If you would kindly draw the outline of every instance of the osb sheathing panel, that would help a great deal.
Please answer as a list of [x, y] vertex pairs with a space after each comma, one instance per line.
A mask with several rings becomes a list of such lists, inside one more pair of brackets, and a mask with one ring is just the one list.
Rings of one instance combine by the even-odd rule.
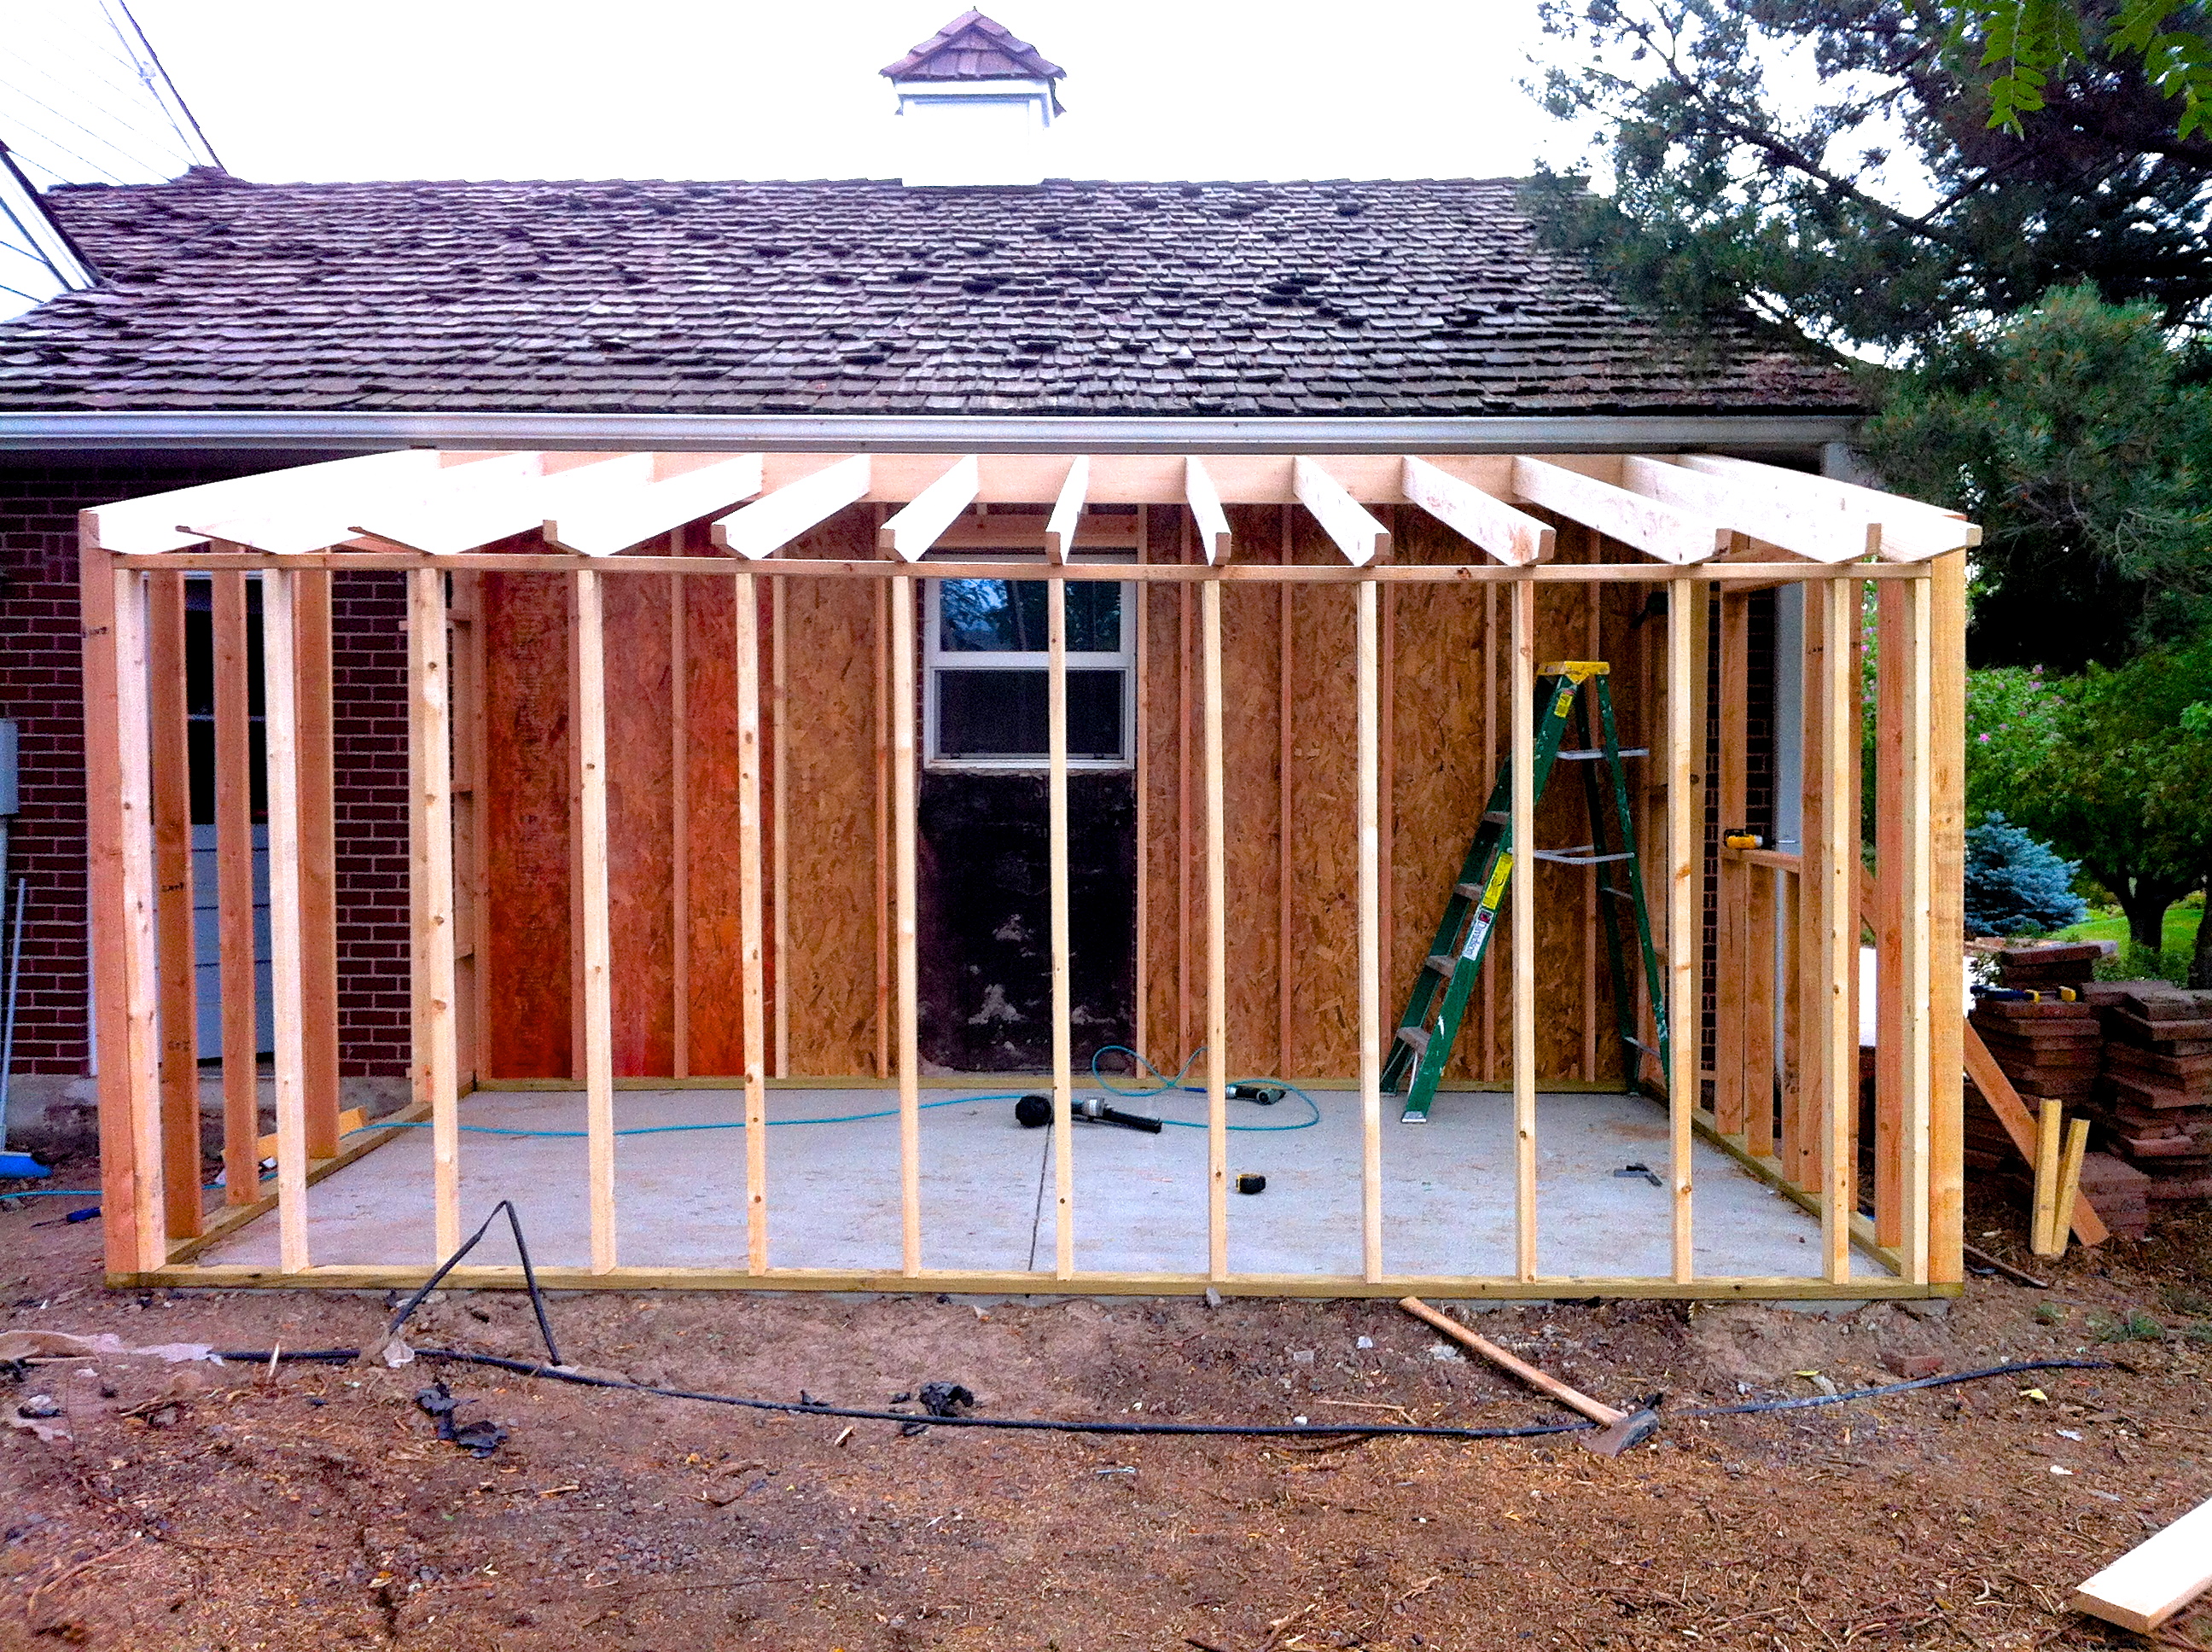
[[663, 1076], [673, 1072], [674, 1004], [672, 635], [670, 581], [665, 575], [602, 575], [604, 602], [611, 1031], [614, 1072], [622, 1077]]
[[[854, 1074], [874, 1072], [878, 1056], [877, 933], [886, 915], [878, 909], [876, 839], [877, 623], [880, 595], [875, 580], [794, 578], [781, 582], [790, 603], [787, 616], [788, 832], [790, 1070], [793, 1076]], [[873, 556], [874, 507], [850, 507], [781, 554], [781, 558]]]
[[[1282, 968], [1279, 901], [1281, 881], [1280, 694], [1281, 604], [1279, 592], [1258, 584], [1225, 586], [1223, 595], [1223, 647], [1228, 1062], [1237, 1075], [1282, 1074], [1290, 1065], [1280, 1044]], [[1280, 538], [1280, 510], [1246, 506], [1228, 512], [1243, 558], [1274, 561]], [[1205, 948], [1200, 944], [1193, 985], [1194, 1003], [1205, 1005]], [[1193, 868], [1203, 914], [1203, 859]]]
[[486, 971], [485, 1070], [493, 1078], [567, 1078], [572, 1075], [570, 859], [568, 580], [563, 575], [483, 574], [481, 623], [484, 629], [483, 713], [486, 739], [483, 852], [490, 917], [481, 941]]
[[[1146, 761], [1145, 809], [1148, 841], [1142, 845], [1146, 886], [1145, 920], [1139, 942], [1145, 951], [1146, 1057], [1172, 1072], [1191, 1045], [1192, 1027], [1182, 986], [1188, 972], [1182, 945], [1188, 867], [1179, 864], [1177, 847], [1186, 840], [1183, 770], [1188, 741], [1197, 731], [1184, 729], [1185, 690], [1196, 691], [1195, 660], [1183, 657], [1185, 634], [1195, 641], [1195, 598], [1187, 587], [1139, 586], [1146, 629], [1147, 663], [1142, 692]], [[1187, 516], [1179, 510], [1148, 507], [1150, 556], [1153, 562], [1183, 562], [1189, 553]]]
[[740, 885], [738, 878], [734, 587], [732, 580], [706, 575], [683, 580], [686, 677], [688, 1027], [687, 1072], [696, 1076], [731, 1076], [743, 1072]]

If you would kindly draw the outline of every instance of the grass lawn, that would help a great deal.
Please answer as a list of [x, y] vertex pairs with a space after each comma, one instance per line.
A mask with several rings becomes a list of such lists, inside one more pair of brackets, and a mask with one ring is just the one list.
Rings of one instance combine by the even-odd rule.
[[[2197, 894], [2168, 909], [2164, 921], [2163, 951], [2168, 957], [2186, 957], [2194, 949], [2197, 928], [2202, 914], [2203, 897]], [[2069, 941], [2086, 940], [2113, 940], [2124, 944], [2129, 936], [2126, 917], [2116, 907], [2103, 909], [2084, 922], [2056, 932], [2053, 938]]]

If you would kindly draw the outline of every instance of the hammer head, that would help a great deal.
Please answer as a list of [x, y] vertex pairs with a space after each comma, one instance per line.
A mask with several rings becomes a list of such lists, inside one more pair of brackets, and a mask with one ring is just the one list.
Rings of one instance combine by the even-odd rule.
[[1620, 1416], [1616, 1421], [1594, 1433], [1585, 1432], [1576, 1436], [1586, 1449], [1603, 1457], [1614, 1458], [1651, 1436], [1658, 1429], [1662, 1420], [1656, 1411], [1647, 1406]]

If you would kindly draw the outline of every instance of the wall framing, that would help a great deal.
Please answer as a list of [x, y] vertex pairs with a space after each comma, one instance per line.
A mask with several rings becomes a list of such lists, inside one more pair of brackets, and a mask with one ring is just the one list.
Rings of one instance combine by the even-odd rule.
[[[408, 573], [416, 1063], [412, 1114], [434, 1126], [435, 1250], [459, 1240], [459, 1096], [497, 1078], [494, 779], [472, 733], [495, 690], [501, 593], [531, 590], [541, 635], [557, 612], [573, 768], [567, 848], [575, 984], [569, 1073], [587, 1094], [592, 1264], [571, 1284], [1291, 1295], [1923, 1296], [1957, 1288], [1960, 570], [1975, 531], [1912, 501], [1728, 459], [1612, 456], [928, 456], [422, 453], [279, 472], [84, 513], [94, 909], [104, 1049], [100, 1079], [111, 1275], [138, 1284], [405, 1285], [431, 1262], [396, 1257], [387, 1267], [319, 1265], [306, 1218], [313, 1184], [395, 1133], [341, 1143], [319, 1054], [333, 1013], [314, 963], [329, 917], [316, 891], [329, 783], [326, 601], [331, 569]], [[1662, 821], [1671, 1071], [1644, 1069], [1668, 1100], [1673, 1267], [1663, 1278], [1548, 1278], [1538, 1271], [1538, 1003], [1565, 982], [1597, 1014], [1592, 923], [1574, 915], [1573, 968], [1539, 979], [1540, 891], [1595, 880], [1515, 878], [1503, 991], [1516, 1159], [1515, 1271], [1509, 1277], [1393, 1275], [1380, 1212], [1383, 1001], [1417, 878], [1399, 863], [1401, 603], [1457, 590], [1510, 630], [1503, 743], [1516, 756], [1516, 841], [1540, 841], [1555, 799], [1539, 807], [1526, 780], [1540, 634], [1601, 646], [1620, 623], [1608, 604], [1665, 596], [1664, 646], [1643, 651], [1652, 691], [1637, 713], [1653, 756], [1644, 811]], [[917, 1187], [915, 636], [916, 582], [1006, 576], [962, 550], [1036, 544], [1048, 506], [1050, 532], [1020, 577], [1048, 580], [1054, 1112], [1059, 1173], [1048, 1272], [963, 1275], [929, 1267]], [[728, 592], [735, 692], [736, 966], [746, 1109], [744, 1267], [625, 1267], [615, 1204], [617, 981], [624, 965], [611, 941], [609, 616], [616, 590], [653, 592], [685, 684], [697, 646], [687, 614]], [[1134, 580], [1139, 592], [1139, 818], [1155, 834], [1173, 823], [1172, 896], [1147, 843], [1140, 846], [1139, 1016], [1205, 1032], [1210, 1264], [1204, 1275], [1100, 1273], [1075, 1267], [1069, 975], [1065, 588], [1071, 580]], [[161, 1044], [158, 845], [173, 650], [160, 647], [175, 574], [216, 574], [219, 736], [225, 614], [258, 577], [265, 612], [279, 1174], [211, 1218], [168, 1185], [185, 1172], [161, 1102], [179, 1054]], [[899, 1093], [902, 1264], [895, 1273], [770, 1267], [773, 1181], [763, 1097], [770, 1067], [787, 1084], [819, 1005], [786, 952], [809, 715], [829, 703], [794, 647], [809, 599], [868, 617], [854, 732], [866, 733], [872, 1024], [847, 1028], [832, 1072], [872, 1065]], [[1224, 1079], [1248, 1022], [1286, 1058], [1310, 1018], [1294, 1013], [1293, 866], [1310, 883], [1315, 864], [1294, 853], [1293, 825], [1310, 840], [1321, 811], [1340, 809], [1352, 919], [1345, 1011], [1362, 1116], [1362, 1270], [1358, 1276], [1238, 1274], [1228, 1266]], [[1705, 1105], [1697, 1036], [1703, 990], [1704, 653], [1718, 648], [1723, 697], [1742, 682], [1743, 592], [1802, 582], [1820, 625], [1808, 625], [1807, 853], [1730, 849], [1723, 887], [1751, 893], [1724, 927], [1715, 1092]], [[1224, 610], [1272, 583], [1260, 630], [1280, 702], [1264, 721], [1279, 816], [1260, 858], [1278, 982], [1237, 1017], [1228, 976], [1238, 884], [1249, 881], [1227, 829]], [[1870, 1219], [1859, 1215], [1853, 994], [1856, 987], [1856, 616], [1877, 589], [1883, 830], [1874, 896], [1886, 985]], [[1698, 1135], [1821, 1216], [1823, 1277], [1700, 1277], [1695, 1266], [1691, 1144]], [[676, 879], [673, 1079], [696, 1081], [688, 813], [673, 827], [688, 873]], [[1292, 811], [1300, 738], [1316, 714], [1350, 732], [1350, 807], [1301, 798]], [[273, 1208], [283, 1241], [274, 1272], [196, 1263], [208, 1242]], [[679, 800], [700, 791], [699, 725], [684, 687], [672, 691], [672, 787]], [[1598, 1038], [1577, 1023], [1562, 1046], [1577, 1083], [1599, 1084]], [[1239, 560], [1255, 507], [1280, 513], [1273, 560]], [[1155, 562], [1153, 514], [1171, 508], [1182, 556]], [[1462, 1058], [1495, 1072], [1488, 1014]], [[241, 1157], [241, 1109], [230, 1109], [226, 1163]], [[509, 1270], [466, 1269], [467, 1283], [512, 1285]], [[1350, 659], [1331, 654], [1323, 621], [1344, 627]], [[1147, 926], [1174, 936], [1170, 958], [1142, 944]], [[469, 774], [462, 832], [451, 752]], [[1484, 696], [1485, 738], [1497, 743], [1495, 696]], [[1853, 1276], [1854, 1248], [1887, 1270]]]

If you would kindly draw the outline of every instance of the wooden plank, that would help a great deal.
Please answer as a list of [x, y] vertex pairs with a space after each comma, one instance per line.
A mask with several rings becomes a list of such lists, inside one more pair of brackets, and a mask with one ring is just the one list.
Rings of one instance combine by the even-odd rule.
[[1824, 801], [1820, 817], [1820, 944], [1814, 972], [1822, 1004], [1818, 1060], [1823, 1102], [1822, 1124], [1823, 1256], [1828, 1278], [1841, 1283], [1850, 1278], [1850, 1242], [1845, 1218], [1856, 1211], [1857, 1157], [1855, 1118], [1857, 1088], [1857, 1026], [1852, 1006], [1858, 966], [1858, 929], [1856, 922], [1859, 822], [1854, 803], [1860, 747], [1853, 736], [1858, 684], [1856, 668], [1858, 584], [1850, 579], [1832, 579], [1809, 584], [1808, 596], [1824, 608], [1821, 670], [1817, 683], [1808, 682], [1808, 700], [1816, 698], [1822, 729], [1819, 782]]
[[301, 569], [293, 578], [296, 689], [304, 1063], [308, 1153], [311, 1159], [329, 1157], [337, 1151], [341, 1102], [337, 919], [336, 758], [333, 695], [331, 572]]
[[179, 525], [189, 522], [210, 523], [275, 509], [293, 510], [307, 499], [328, 496], [362, 486], [409, 483], [433, 477], [440, 468], [441, 456], [427, 449], [403, 449], [225, 480], [94, 507], [79, 513], [86, 544], [118, 553], [149, 554], [175, 551], [205, 542], [209, 536]]
[[2057, 1224], [2058, 1179], [2061, 1172], [2063, 1104], [2056, 1100], [2046, 1098], [2040, 1100], [2037, 1112], [2036, 1150], [2032, 1163], [2033, 1171], [2030, 1249], [2038, 1256], [2052, 1257], [2060, 1254], [2062, 1248], [2052, 1236]]
[[1358, 946], [1360, 1102], [1362, 1127], [1362, 1243], [1364, 1275], [1370, 1282], [1382, 1278], [1382, 1139], [1381, 1076], [1382, 1027], [1381, 1002], [1378, 654], [1376, 584], [1364, 580], [1358, 587], [1356, 624], [1356, 671], [1358, 763]]
[[1705, 741], [1703, 645], [1708, 615], [1704, 583], [1678, 582], [1669, 590], [1666, 639], [1667, 795], [1668, 1018], [1670, 1033], [1668, 1087], [1671, 1144], [1672, 1264], [1674, 1278], [1686, 1281], [1693, 1276], [1692, 1142], [1700, 1081]]
[[1047, 562], [1057, 564], [1065, 563], [1075, 540], [1083, 515], [1089, 482], [1091, 461], [1079, 455], [1071, 461], [1066, 477], [1046, 525], [1045, 542]]
[[976, 459], [972, 455], [958, 460], [880, 526], [878, 536], [878, 547], [910, 562], [921, 560], [945, 531], [974, 502], [980, 485]]
[[1408, 455], [1402, 462], [1401, 484], [1406, 499], [1506, 566], [1518, 567], [1552, 560], [1557, 540], [1553, 527], [1426, 460]]
[[[738, 705], [738, 855], [740, 875], [740, 956], [745, 1127], [747, 1266], [755, 1274], [769, 1270], [765, 1093], [766, 1035], [762, 871], [761, 727], [759, 697], [758, 600], [756, 576], [748, 572], [733, 575], [736, 691]], [[902, 1096], [902, 1147], [903, 1158], [908, 1128]]]
[[[1503, 674], [1498, 668], [1498, 587], [1486, 586], [1483, 636], [1484, 732], [1483, 748], [1486, 774], [1494, 776], [1498, 773], [1501, 758], [1498, 733], [1499, 690]], [[1498, 1034], [1496, 1011], [1498, 968], [1487, 963], [1480, 973], [1482, 1057], [1479, 1074], [1486, 1083], [1496, 1083], [1498, 1072]]]
[[780, 1078], [790, 1074], [789, 886], [788, 821], [790, 811], [788, 627], [788, 586], [785, 578], [771, 577], [771, 728], [773, 742], [773, 854], [774, 964], [775, 974], [775, 1071]]
[[1202, 612], [1204, 768], [1206, 775], [1205, 872], [1206, 930], [1206, 1065], [1207, 1103], [1209, 1272], [1224, 1278], [1229, 1271], [1227, 1244], [1227, 1118], [1225, 1092], [1228, 1011], [1223, 714], [1222, 586], [1216, 580], [1201, 586]]
[[1510, 878], [1511, 1007], [1511, 1061], [1516, 1159], [1516, 1273], [1525, 1280], [1537, 1273], [1536, 1092], [1536, 928], [1534, 783], [1536, 647], [1536, 587], [1525, 580], [1511, 587], [1510, 671], [1510, 829], [1515, 863]]
[[[1723, 1133], [1745, 1133], [1755, 1082], [1747, 1069], [1747, 1025], [1751, 951], [1756, 944], [1748, 926], [1747, 886], [1756, 877], [1751, 869], [1724, 853], [1717, 864], [1715, 1081], [1713, 1111]], [[1748, 817], [1749, 597], [1724, 592], [1720, 597], [1717, 774], [1719, 825], [1723, 834], [1742, 828]]]
[[[186, 695], [185, 575], [160, 571], [148, 575], [153, 847], [155, 856], [156, 972], [160, 1029], [159, 1081], [166, 1233], [170, 1239], [190, 1239], [203, 1231], [195, 972], [190, 751]], [[14, 911], [15, 891], [7, 890], [0, 910]]]
[[1776, 1153], [1777, 1031], [1778, 963], [1776, 924], [1782, 910], [1781, 884], [1785, 874], [1765, 868], [1747, 867], [1744, 882], [1746, 944], [1743, 957], [1747, 973], [1743, 996], [1743, 1062], [1746, 1141], [1753, 1154], [1771, 1158]]
[[[1294, 690], [1294, 587], [1285, 583], [1279, 592], [1277, 818], [1277, 1074], [1289, 1076], [1294, 1069], [1293, 908], [1296, 868], [1293, 718]], [[1280, 513], [1280, 562], [1289, 564], [1293, 556], [1291, 509], [1285, 507]]]
[[2090, 1127], [2087, 1118], [2075, 1118], [2068, 1125], [2046, 1237], [2052, 1256], [2063, 1256], [2067, 1248], [2066, 1239], [2071, 1221], [2061, 1218], [2060, 1213], [2069, 1212], [2080, 1194], [2080, 1177], [2086, 1152]]
[[618, 507], [618, 501], [643, 490], [653, 475], [654, 456], [647, 452], [549, 457], [541, 474], [502, 478], [483, 487], [409, 501], [404, 500], [357, 511], [352, 524], [356, 531], [432, 554], [459, 554], [526, 532], [541, 532], [546, 521]]
[[716, 519], [711, 525], [712, 543], [723, 550], [753, 559], [765, 558], [870, 492], [871, 456], [860, 453], [799, 481], [785, 486], [736, 512]]
[[872, 1020], [876, 1047], [876, 1073], [881, 1078], [891, 1074], [891, 1019], [894, 979], [892, 938], [891, 805], [890, 648], [889, 586], [878, 586], [872, 635], [876, 668], [872, 703], [875, 727], [875, 755], [873, 805], [875, 891], [871, 916], [875, 948], [875, 1002]]
[[423, 569], [408, 578], [409, 737], [412, 799], [410, 811], [411, 949], [414, 961], [415, 1105], [427, 1108], [432, 1125], [434, 1257], [448, 1257], [460, 1244], [454, 880], [451, 758], [451, 698], [444, 574]]
[[1293, 486], [1297, 500], [1315, 518], [1349, 563], [1358, 568], [1388, 556], [1392, 537], [1383, 524], [1366, 510], [1320, 462], [1301, 455], [1293, 463]]
[[2080, 1585], [2069, 1603], [2072, 1610], [2093, 1615], [2141, 1634], [2152, 1634], [2212, 1586], [2212, 1502], [2207, 1502], [2184, 1515]]
[[98, 1084], [106, 1260], [110, 1271], [158, 1267], [167, 1257], [155, 1018], [150, 774], [147, 764], [146, 626], [138, 574], [119, 568], [87, 541], [80, 561], [87, 742], [88, 886], [95, 1031], [101, 1054]]
[[218, 970], [222, 1063], [225, 1203], [236, 1206], [257, 1199], [259, 1172], [255, 1145], [258, 1131], [254, 904], [246, 575], [232, 570], [210, 575], [218, 926]]
[[1809, 581], [1802, 586], [1803, 656], [1801, 729], [1801, 874], [1797, 881], [1797, 921], [1794, 957], [1796, 1029], [1794, 1070], [1797, 1072], [1796, 1151], [1784, 1156], [1794, 1182], [1811, 1191], [1822, 1188], [1823, 1137], [1820, 1121], [1826, 1103], [1824, 1040], [1831, 987], [1826, 972], [1824, 915], [1828, 888], [1824, 870], [1827, 838], [1825, 824], [1827, 722], [1824, 685], [1829, 681], [1827, 608], [1822, 584]]
[[897, 580], [890, 584], [893, 722], [892, 774], [896, 889], [896, 1026], [901, 1188], [902, 1271], [918, 1275], [922, 1266], [919, 1163], [917, 890], [915, 586], [911, 580]]
[[1876, 951], [1874, 1152], [1874, 1204], [1876, 1229], [1884, 1244], [1899, 1245], [1905, 1235], [1906, 1108], [1905, 1033], [1907, 1012], [1905, 903], [1910, 871], [1908, 841], [1913, 829], [1906, 806], [1909, 730], [1905, 719], [1914, 712], [1905, 702], [1911, 646], [1906, 586], [1877, 586], [1875, 736], [1874, 739], [1875, 869], [1860, 876], [1860, 896]]
[[1578, 472], [1541, 460], [1524, 457], [1515, 459], [1512, 472], [1512, 491], [1524, 501], [1559, 513], [1613, 538], [1669, 563], [1687, 564], [1706, 560], [1729, 545], [1729, 531], [1717, 525]]
[[[2033, 1167], [2038, 1153], [2037, 1126], [2024, 1102], [1988, 1050], [1971, 1023], [1962, 1023], [1962, 1066], [1965, 1075], [1971, 1079], [2027, 1163]], [[2086, 1195], [2077, 1194], [2070, 1216], [2073, 1232], [2083, 1245], [2093, 1247], [2106, 1241], [2111, 1234]]]
[[[1134, 589], [1135, 605], [1129, 622], [1134, 626], [1133, 659], [1135, 676], [1133, 797], [1134, 859], [1133, 1045], [1140, 1052], [1149, 1048], [1151, 967], [1150, 895], [1152, 853], [1151, 819], [1151, 714], [1152, 683], [1150, 673], [1151, 588], [1141, 584]], [[1139, 507], [1139, 562], [1149, 559], [1150, 508]]]
[[[1194, 738], [1191, 724], [1195, 697], [1192, 683], [1194, 621], [1190, 586], [1179, 588], [1176, 714], [1177, 799], [1176, 872], [1176, 1041], [1175, 1059], [1179, 1064], [1194, 1047], [1191, 1023], [1192, 914], [1190, 865], [1194, 837], [1192, 817]], [[1190, 562], [1194, 535], [1193, 512], [1179, 510], [1179, 556], [1186, 566]]]
[[457, 1084], [464, 1092], [475, 1087], [484, 1070], [487, 1050], [487, 978], [483, 954], [489, 919], [483, 847], [486, 726], [483, 576], [463, 572], [451, 576], [448, 617], [453, 657], [450, 714], [454, 723], [453, 792], [454, 801], [453, 870], [457, 1023]]
[[[576, 647], [573, 707], [578, 765], [577, 861], [580, 902], [583, 1072], [586, 1087], [587, 1163], [591, 1268], [594, 1274], [606, 1274], [617, 1266], [610, 937], [604, 625], [602, 593], [598, 573], [586, 568], [574, 575]], [[749, 1218], [749, 1245], [757, 1246], [765, 1238]]]
[[1622, 485], [1629, 489], [1740, 532], [1755, 542], [1821, 563], [1836, 564], [1875, 555], [1880, 538], [1878, 526], [1870, 521], [1845, 515], [1812, 499], [1791, 499], [1778, 490], [1743, 485], [1733, 478], [1655, 458], [1632, 456], [1622, 460]]
[[760, 493], [763, 483], [763, 455], [753, 453], [733, 456], [663, 479], [577, 501], [542, 523], [546, 543], [582, 555], [608, 556], [681, 529], [686, 524], [725, 510]]
[[[1963, 1281], [1964, 1164], [1962, 1073], [1966, 1029], [1962, 975], [1964, 847], [1966, 575], [1965, 554], [1960, 551], [1936, 559], [1929, 567], [1928, 756], [1929, 915], [1923, 944], [1929, 976], [1928, 1187], [1929, 1278], [1936, 1284]], [[2081, 1226], [2085, 1203], [2077, 1202], [2074, 1225], [2085, 1243], [2095, 1243]]]
[[1982, 531], [1959, 514], [1919, 501], [1846, 483], [1751, 461], [1714, 455], [1682, 455], [1676, 463], [1685, 469], [1720, 478], [1747, 492], [1756, 491], [1777, 506], [1803, 514], [1830, 513], [1849, 524], [1865, 524], [1879, 530], [1872, 549], [1887, 560], [1906, 562], [1920, 562], [1979, 544]]
[[308, 1155], [307, 1131], [298, 749], [293, 572], [271, 570], [263, 575], [263, 647], [272, 1023], [274, 1033], [274, 1085], [278, 1142], [277, 1169], [280, 1255], [288, 1272], [310, 1266], [307, 1204]]
[[1199, 538], [1206, 564], [1212, 566], [1228, 562], [1231, 554], [1231, 536], [1218, 491], [1206, 465], [1194, 456], [1185, 459], [1185, 501]]
[[1065, 586], [1055, 580], [1048, 586], [1048, 881], [1054, 1130], [1055, 1274], [1062, 1280], [1074, 1276], [1072, 1141], [1072, 983], [1070, 973], [1071, 928], [1068, 833], [1066, 624]]

